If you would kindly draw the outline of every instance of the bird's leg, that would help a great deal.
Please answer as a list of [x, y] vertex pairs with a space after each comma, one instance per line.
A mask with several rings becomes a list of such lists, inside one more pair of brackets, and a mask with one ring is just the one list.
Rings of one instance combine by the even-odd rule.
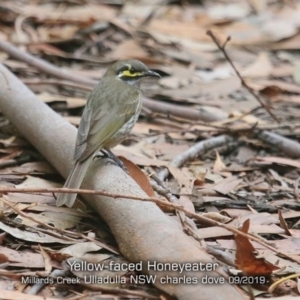
[[122, 161], [109, 149], [105, 149], [106, 153], [107, 156], [114, 161], [116, 165], [123, 169], [128, 175], [129, 173], [126, 167]]
[[106, 158], [110, 158], [110, 155], [109, 157], [108, 153], [105, 152], [104, 149], [101, 149], [93, 158], [93, 160], [97, 159]]
[[127, 169], [123, 162], [109, 149], [101, 149], [100, 151], [103, 155], [98, 154], [94, 156], [94, 160], [96, 158], [108, 158], [114, 161], [115, 164], [121, 168], [128, 174], [129, 174]]

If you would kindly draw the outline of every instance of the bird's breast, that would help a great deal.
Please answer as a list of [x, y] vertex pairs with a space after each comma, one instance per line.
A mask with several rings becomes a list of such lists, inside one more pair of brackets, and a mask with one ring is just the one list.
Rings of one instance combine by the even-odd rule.
[[110, 149], [114, 147], [123, 141], [130, 132], [134, 126], [138, 119], [141, 111], [142, 106], [141, 97], [139, 97], [137, 101], [137, 108], [135, 113], [119, 130], [105, 143], [104, 148], [110, 148]]

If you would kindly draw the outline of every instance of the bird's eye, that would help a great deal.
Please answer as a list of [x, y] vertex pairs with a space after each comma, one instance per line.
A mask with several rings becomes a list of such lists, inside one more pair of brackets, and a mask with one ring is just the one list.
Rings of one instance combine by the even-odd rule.
[[136, 72], [137, 71], [133, 68], [132, 68], [129, 70], [130, 74], [135, 74]]

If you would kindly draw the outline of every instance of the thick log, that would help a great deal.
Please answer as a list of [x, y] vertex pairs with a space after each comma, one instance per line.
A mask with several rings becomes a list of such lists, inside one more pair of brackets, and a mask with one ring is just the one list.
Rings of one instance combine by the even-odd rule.
[[[228, 300], [226, 299], [236, 300], [244, 298], [235, 288], [227, 283], [214, 285], [194, 284], [165, 284], [160, 281], [166, 275], [180, 277], [196, 277], [199, 282], [205, 276], [221, 278], [217, 270], [211, 271], [186, 271], [178, 272], [161, 271], [147, 268], [147, 262], [167, 263], [184, 264], [191, 262], [204, 263], [213, 263], [213, 259], [190, 238], [183, 233], [154, 203], [133, 201], [129, 199], [116, 200], [101, 196], [84, 196], [89, 204], [93, 206], [99, 215], [107, 222], [117, 241], [121, 252], [129, 260], [136, 263], [142, 261], [144, 273], [158, 276], [154, 285], [179, 299], [196, 300], [201, 299]], [[23, 83], [4, 67], [0, 64], [0, 109], [15, 126], [63, 176], [67, 176], [71, 167], [76, 134], [76, 128], [65, 121], [56, 113], [45, 104], [38, 100], [36, 96]], [[103, 190], [111, 193], [146, 196], [134, 180], [119, 168], [111, 164], [105, 164], [104, 160], [96, 162], [91, 166], [81, 188]]]

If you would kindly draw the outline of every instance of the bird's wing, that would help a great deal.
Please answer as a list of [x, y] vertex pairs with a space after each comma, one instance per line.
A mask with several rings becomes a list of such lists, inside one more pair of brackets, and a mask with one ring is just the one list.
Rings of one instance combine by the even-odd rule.
[[[100, 149], [103, 144], [107, 141], [129, 120], [135, 115], [139, 101], [140, 93], [135, 89], [129, 88], [125, 88], [122, 93], [116, 94], [113, 103], [109, 99], [113, 96], [100, 87], [101, 85], [98, 86], [98, 91], [92, 92], [89, 98], [83, 113], [78, 129], [78, 131], [74, 159], [76, 160], [83, 161]], [[102, 94], [102, 98], [98, 96]]]

